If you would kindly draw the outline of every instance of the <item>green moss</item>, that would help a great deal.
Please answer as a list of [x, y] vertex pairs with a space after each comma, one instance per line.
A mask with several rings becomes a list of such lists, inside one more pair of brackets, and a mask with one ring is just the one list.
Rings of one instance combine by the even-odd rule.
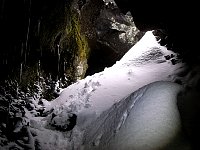
[[90, 50], [88, 44], [88, 42], [86, 38], [81, 32], [81, 28], [80, 17], [78, 13], [74, 10], [71, 10], [70, 13], [70, 21], [66, 29], [68, 40], [67, 39], [69, 47], [74, 53], [73, 54], [73, 65], [75, 72], [75, 74], [74, 74], [77, 79], [81, 79], [84, 77], [88, 66], [87, 65], [87, 61], [89, 54]]
[[[61, 11], [57, 10], [53, 11], [49, 16], [44, 19], [43, 22], [40, 38], [42, 53], [47, 56], [51, 58], [56, 58], [51, 60], [58, 63], [56, 59], [58, 54], [57, 51], [57, 45], [54, 44], [59, 44], [60, 48], [60, 54], [62, 58], [62, 62], [61, 62], [50, 68], [50, 73], [59, 74], [60, 72], [57, 73], [57, 66], [59, 65], [60, 68], [64, 68], [62, 63], [66, 61], [64, 73], [68, 80], [69, 84], [76, 81], [77, 79], [81, 79], [85, 77], [85, 74], [88, 66], [87, 64], [87, 60], [89, 56], [90, 48], [89, 48], [87, 39], [81, 32], [81, 25], [80, 16], [78, 12], [70, 6], [65, 8], [66, 9]], [[32, 86], [38, 79], [37, 63], [34, 65], [23, 68], [23, 72], [20, 83], [20, 86], [25, 89], [28, 86]], [[41, 64], [42, 67], [40, 71], [44, 76], [48, 76], [48, 69], [44, 68], [45, 64]], [[51, 19], [55, 21], [51, 21], [51, 25], [48, 25]], [[56, 19], [55, 14], [58, 15]], [[52, 17], [54, 11], [55, 13]], [[59, 16], [58, 14], [63, 14]], [[42, 61], [41, 63], [46, 63]], [[54, 57], [50, 57], [51, 56], [56, 56]]]
[[[73, 9], [74, 5], [69, 2], [66, 2], [66, 5], [60, 4], [63, 2], [59, 1], [55, 7], [49, 8], [42, 15], [40, 20], [39, 33], [38, 30], [38, 24], [32, 24], [30, 32], [30, 38], [28, 42], [30, 45], [28, 50], [24, 56], [20, 52], [20, 58], [26, 56], [26, 60], [19, 59], [20, 64], [16, 64], [17, 69], [12, 69], [13, 74], [10, 75], [13, 81], [17, 80], [16, 81], [16, 85], [12, 87], [15, 91], [19, 87], [23, 92], [27, 93], [29, 89], [34, 93], [35, 86], [34, 86], [37, 82], [41, 82], [40, 85], [43, 91], [44, 91], [43, 95], [49, 99], [53, 98], [51, 97], [52, 90], [46, 87], [53, 84], [44, 83], [40, 80], [42, 76], [45, 80], [50, 76], [53, 82], [58, 79], [67, 77], [67, 86], [74, 82], [78, 79], [85, 77], [85, 73], [87, 69], [87, 61], [89, 53], [89, 49], [88, 42], [86, 38], [81, 32], [81, 27], [80, 16], [77, 10]], [[38, 61], [42, 62], [41, 63], [41, 67], [38, 69]], [[21, 44], [18, 49], [22, 50], [21, 49]], [[19, 66], [22, 64], [23, 62], [23, 66]], [[58, 53], [59, 55], [59, 61], [58, 58]]]

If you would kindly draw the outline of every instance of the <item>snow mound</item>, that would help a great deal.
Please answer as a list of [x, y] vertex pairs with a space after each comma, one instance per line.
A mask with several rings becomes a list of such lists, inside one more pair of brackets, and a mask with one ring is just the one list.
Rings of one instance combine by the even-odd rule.
[[177, 98], [176, 100], [177, 94], [183, 89], [180, 85], [170, 82], [156, 82], [145, 86], [122, 100], [114, 105], [108, 110], [102, 113], [87, 129], [84, 136], [85, 137], [84, 144], [84, 149], [91, 150], [97, 149], [106, 150], [151, 150], [164, 149], [173, 150], [177, 149], [180, 150], [189, 148], [189, 145], [181, 135], [181, 123], [179, 114], [177, 106]]

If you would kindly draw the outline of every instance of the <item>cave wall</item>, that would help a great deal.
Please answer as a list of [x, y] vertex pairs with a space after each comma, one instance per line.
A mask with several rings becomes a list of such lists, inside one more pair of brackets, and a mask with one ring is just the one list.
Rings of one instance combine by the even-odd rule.
[[83, 78], [87, 68], [87, 56], [89, 49], [87, 42], [87, 40], [80, 30], [80, 15], [77, 8], [77, 1], [61, 0], [58, 1], [54, 0], [42, 0], [44, 1], [36, 0], [21, 0], [17, 1], [13, 0], [3, 0], [0, 4], [1, 11], [0, 14], [0, 35], [1, 39], [0, 44], [0, 60], [1, 76], [0, 80], [1, 84], [7, 84], [9, 80], [16, 83], [14, 86], [18, 85], [23, 88], [26, 88], [38, 81], [41, 77], [55, 82], [57, 80], [61, 79], [63, 83], [66, 83], [65, 87], [79, 79]]
[[146, 1], [134, 0], [136, 1], [128, 0], [114, 0], [123, 13], [130, 11], [133, 17], [135, 23], [138, 29], [142, 31], [153, 30], [160, 29], [166, 35], [164, 40], [162, 42], [163, 45], [167, 45], [169, 49], [171, 49], [176, 52], [180, 53], [186, 62], [192, 64], [199, 63], [200, 59], [198, 49], [198, 38], [194, 38], [197, 36], [198, 28], [199, 24], [197, 20], [199, 12], [197, 2], [189, 1], [183, 1], [175, 3], [175, 2], [171, 0], [167, 1], [159, 1], [155, 0], [151, 1]]
[[102, 0], [89, 0], [80, 8], [81, 20], [81, 24], [82, 26], [81, 30], [87, 38], [90, 49], [91, 49], [88, 60], [88, 68], [85, 75], [91, 75], [97, 72], [103, 71], [105, 67], [111, 67], [116, 61], [120, 60], [123, 56], [144, 34], [144, 32], [141, 32], [135, 25], [131, 14], [122, 14], [118, 7], [116, 5], [113, 0], [104, 1]]
[[34, 89], [34, 85], [36, 82], [46, 91], [50, 84], [50, 90], [44, 93], [52, 92], [55, 87], [56, 81], [60, 80], [62, 86], [65, 87], [83, 78], [87, 75], [91, 75], [113, 65], [117, 61], [142, 37], [143, 33], [136, 28], [131, 15], [129, 14], [122, 14], [118, 7], [112, 2], [107, 2], [100, 0], [58, 0], [21, 0], [17, 1], [13, 0], [2, 0], [0, 3], [1, 12], [0, 10], [0, 36], [2, 40], [0, 42], [0, 62], [1, 76], [0, 81], [1, 87], [11, 87], [14, 89], [20, 88], [24, 90], [28, 89]]

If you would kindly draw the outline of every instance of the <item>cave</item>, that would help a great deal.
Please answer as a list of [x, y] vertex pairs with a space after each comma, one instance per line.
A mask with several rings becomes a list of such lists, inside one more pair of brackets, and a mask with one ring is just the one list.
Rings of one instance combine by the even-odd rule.
[[[141, 130], [141, 126], [130, 119], [132, 116], [142, 122], [154, 117], [162, 120], [162, 110], [166, 110], [165, 117], [172, 116], [169, 120], [163, 120], [168, 126], [171, 122], [178, 122], [168, 131], [174, 131], [172, 139], [181, 137], [179, 143], [173, 143], [164, 144], [164, 148], [173, 146], [180, 150], [185, 146], [195, 150], [199, 148], [198, 137], [200, 133], [199, 124], [200, 105], [198, 101], [200, 86], [200, 56], [198, 48], [198, 11], [196, 2], [185, 1], [181, 2], [167, 1], [115, 0], [0, 0], [0, 67], [1, 71], [0, 80], [0, 148], [11, 149], [46, 149], [51, 147], [57, 149], [92, 149], [123, 148], [127, 146], [122, 135], [129, 132], [125, 125], [132, 127], [127, 120], [129, 119], [134, 126], [134, 132]], [[147, 131], [147, 135], [151, 135], [151, 124], [149, 129], [148, 124], [143, 124]], [[24, 140], [24, 136], [29, 139], [23, 145], [17, 139]], [[152, 142], [148, 139], [147, 150], [151, 150]], [[156, 113], [152, 115], [153, 110], [149, 112], [143, 108], [155, 109]], [[159, 104], [160, 109], [155, 105], [148, 101], [149, 100]], [[139, 150], [145, 147], [139, 143]], [[169, 97], [170, 103], [166, 103]], [[156, 125], [156, 119], [152, 121]], [[140, 135], [146, 134], [142, 131]], [[171, 115], [174, 111], [175, 116]], [[144, 113], [140, 111], [144, 109]]]

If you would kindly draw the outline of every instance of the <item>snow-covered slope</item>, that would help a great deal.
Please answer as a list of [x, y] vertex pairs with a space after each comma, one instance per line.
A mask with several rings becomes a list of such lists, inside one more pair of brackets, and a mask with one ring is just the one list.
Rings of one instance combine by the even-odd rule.
[[143, 87], [114, 105], [109, 109], [101, 114], [100, 117], [89, 126], [86, 131], [84, 137], [84, 149], [87, 150], [150, 150], [183, 150], [190, 149], [189, 143], [183, 138], [181, 130], [181, 122], [180, 117], [176, 103], [177, 103], [177, 95], [182, 88], [180, 85], [171, 82], [167, 82], [159, 81], [147, 85]]
[[176, 55], [171, 51], [166, 49], [166, 47], [160, 45], [152, 33], [152, 31], [148, 31], [139, 42], [128, 51], [123, 58], [110, 68], [105, 68], [104, 72], [100, 72], [81, 80], [65, 89], [58, 98], [53, 101], [50, 106], [47, 110], [54, 108], [55, 111], [63, 111], [63, 109], [67, 109], [67, 111], [82, 115], [87, 114], [92, 114], [96, 115], [96, 117], [109, 108], [115, 103], [125, 97], [129, 94], [146, 85], [153, 82], [158, 81], [173, 81], [176, 74], [183, 70], [184, 64], [180, 63], [173, 65], [170, 60], [166, 60], [164, 56], [173, 54]]
[[[170, 60], [165, 59], [165, 55], [176, 55], [165, 47], [160, 45], [151, 31], [148, 31], [138, 43], [129, 50], [123, 58], [111, 67], [107, 68], [103, 71], [95, 74], [77, 82], [64, 89], [60, 96], [47, 106], [46, 111], [53, 109], [53, 113], [58, 115], [65, 113], [67, 114], [72, 113], [77, 115], [77, 124], [71, 133], [70, 138], [65, 139], [67, 144], [67, 149], [80, 149], [83, 137], [86, 137], [85, 142], [87, 148], [90, 148], [90, 144], [96, 145], [100, 144], [100, 149], [109, 142], [109, 148], [114, 149], [118, 146], [121, 140], [122, 150], [125, 146], [128, 149], [132, 142], [124, 142], [123, 137], [127, 136], [131, 140], [138, 144], [138, 148], [136, 144], [135, 146], [137, 150], [142, 149], [141, 145], [145, 143], [150, 147], [158, 142], [158, 138], [164, 139], [166, 143], [160, 143], [161, 145], [169, 142], [179, 132], [180, 122], [175, 103], [176, 99], [175, 96], [180, 89], [179, 86], [168, 83], [156, 84], [149, 85], [147, 85], [156, 81], [174, 81], [178, 76], [178, 74], [184, 70], [184, 64], [180, 62], [174, 65]], [[138, 117], [135, 121], [128, 119], [131, 121], [125, 122], [126, 118], [130, 112], [136, 112]], [[133, 105], [135, 101], [141, 101], [141, 103], [136, 102], [137, 108], [132, 109]], [[113, 131], [118, 133], [113, 140]], [[155, 134], [154, 139], [149, 138], [151, 134]], [[63, 143], [61, 146], [57, 145], [54, 149], [63, 147]], [[111, 142], [106, 141], [108, 135], [109, 135]], [[136, 136], [132, 139], [130, 138], [135, 132]], [[116, 114], [121, 117], [117, 118], [112, 116]], [[68, 133], [64, 133], [63, 137], [67, 137]], [[123, 99], [133, 93], [136, 92], [126, 99]], [[156, 130], [157, 126], [159, 128], [160, 132]], [[148, 114], [151, 109], [153, 113]], [[130, 128], [131, 130], [130, 135], [128, 134]], [[160, 89], [156, 89], [157, 84]], [[157, 121], [153, 119], [157, 116]], [[53, 139], [59, 142], [59, 139]], [[103, 137], [102, 141], [98, 140]], [[153, 96], [150, 92], [154, 92]], [[120, 102], [124, 100], [128, 102]], [[144, 110], [148, 107], [148, 111]], [[49, 120], [47, 116], [47, 124]], [[163, 125], [159, 123], [163, 121]], [[166, 137], [162, 135], [166, 133]], [[93, 136], [96, 138], [94, 142]], [[146, 86], [145, 89], [141, 87]], [[169, 91], [165, 90], [166, 87]], [[139, 141], [144, 138], [140, 143]], [[138, 92], [137, 90], [141, 88]], [[159, 103], [155, 105], [154, 103]], [[148, 127], [151, 123], [152, 125]]]
[[[180, 62], [173, 65], [171, 61], [171, 54], [175, 58], [176, 54], [160, 45], [151, 31], [148, 31], [139, 42], [128, 51], [123, 58], [111, 67], [107, 68], [103, 71], [87, 77], [71, 85], [62, 91], [61, 95], [52, 102], [44, 103], [46, 113], [52, 112], [46, 117], [35, 117], [26, 110], [26, 115], [30, 122], [30, 130], [32, 134], [27, 135], [31, 138], [35, 140], [35, 148], [32, 144], [32, 149], [50, 150], [62, 150], [66, 149], [70, 150], [91, 149], [95, 148], [100, 149], [130, 149], [143, 150], [144, 146], [150, 150], [159, 148], [166, 144], [170, 144], [172, 139], [177, 135], [180, 130], [180, 121], [176, 106], [176, 95], [181, 88], [176, 84], [168, 82], [175, 80], [180, 72], [184, 71], [184, 64]], [[177, 138], [179, 147], [180, 138]], [[164, 58], [168, 55], [169, 59]], [[69, 131], [69, 128], [74, 130]], [[9, 149], [9, 146], [4, 149]], [[91, 146], [91, 144], [96, 146]]]

